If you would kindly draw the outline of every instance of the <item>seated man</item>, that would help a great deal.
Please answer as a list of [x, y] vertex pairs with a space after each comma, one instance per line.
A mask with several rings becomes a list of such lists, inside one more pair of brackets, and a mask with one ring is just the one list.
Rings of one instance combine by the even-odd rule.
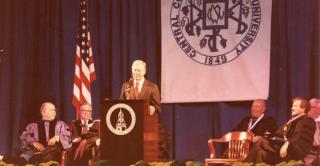
[[232, 131], [249, 131], [253, 132], [254, 136], [253, 142], [254, 142], [263, 136], [266, 132], [273, 133], [276, 131], [277, 127], [275, 120], [271, 117], [264, 114], [266, 107], [265, 101], [261, 99], [257, 99], [253, 101], [251, 108], [251, 116], [246, 117], [243, 119], [241, 121]]
[[61, 152], [63, 149], [67, 149], [71, 147], [71, 143], [70, 134], [68, 127], [63, 121], [59, 121], [55, 119], [56, 113], [54, 103], [46, 102], [41, 105], [40, 111], [42, 118], [41, 120], [35, 123], [32, 123], [27, 126], [25, 130], [20, 137], [21, 143], [21, 149], [23, 153], [19, 156], [25, 159], [29, 163], [36, 163], [47, 162], [52, 160], [56, 161], [60, 161], [61, 157]]
[[304, 160], [307, 166], [313, 166], [320, 165], [319, 157], [320, 149], [320, 99], [314, 98], [309, 101], [310, 105], [310, 112], [309, 110], [308, 115], [312, 117], [316, 122], [316, 131], [314, 137], [313, 145], [310, 152], [309, 153], [305, 158]]
[[297, 160], [303, 160], [304, 158], [310, 150], [312, 146], [314, 133], [315, 133], [316, 126], [315, 122], [311, 117], [307, 116], [310, 107], [308, 102], [302, 98], [298, 97], [293, 99], [291, 111], [292, 118], [280, 128], [276, 132], [273, 137], [259, 139], [254, 145], [249, 154], [245, 160], [247, 162], [253, 162], [257, 163], [264, 162], [270, 164], [274, 164], [278, 163], [282, 161]]
[[97, 147], [100, 145], [99, 131], [99, 121], [93, 121], [92, 118], [92, 107], [90, 104], [86, 103], [80, 106], [80, 120], [74, 121], [71, 123], [70, 127], [73, 145], [73, 161], [74, 159], [73, 165], [88, 165], [88, 161], [93, 158], [92, 153], [92, 148]]

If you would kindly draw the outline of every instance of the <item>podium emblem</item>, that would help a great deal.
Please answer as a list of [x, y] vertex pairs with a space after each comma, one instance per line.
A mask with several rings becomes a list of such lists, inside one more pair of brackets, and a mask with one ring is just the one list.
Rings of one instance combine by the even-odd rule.
[[136, 123], [136, 116], [133, 109], [129, 105], [122, 103], [118, 103], [109, 108], [109, 109], [106, 115], [106, 120], [107, 128], [113, 133], [117, 135], [125, 135], [131, 132], [133, 129]]

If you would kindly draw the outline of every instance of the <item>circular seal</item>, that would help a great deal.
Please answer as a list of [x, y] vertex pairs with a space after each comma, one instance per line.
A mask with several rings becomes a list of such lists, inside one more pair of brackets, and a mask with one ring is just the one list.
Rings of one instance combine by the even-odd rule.
[[170, 15], [170, 23], [173, 36], [176, 42], [185, 54], [196, 62], [206, 65], [211, 66], [221, 65], [234, 60], [238, 57], [254, 42], [259, 30], [261, 19], [261, 9], [259, 0], [179, 0], [172, 0]]
[[[118, 103], [109, 108], [106, 115], [106, 120], [107, 128], [113, 133], [117, 135], [125, 135], [131, 132], [133, 129], [136, 123], [136, 116], [133, 109], [129, 105], [122, 103]], [[126, 125], [125, 116], [128, 111], [131, 122], [128, 128]], [[116, 119], [117, 121], [115, 125], [112, 123], [112, 119]], [[114, 113], [118, 110], [118, 114]], [[115, 115], [118, 118], [114, 118]]]

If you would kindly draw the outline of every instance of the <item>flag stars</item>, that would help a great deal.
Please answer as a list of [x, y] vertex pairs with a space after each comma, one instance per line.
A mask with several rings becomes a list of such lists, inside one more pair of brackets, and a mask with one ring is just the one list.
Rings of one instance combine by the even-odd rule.
[[82, 21], [86, 21], [86, 18], [84, 17], [83, 16]]
[[83, 24], [82, 29], [85, 30], [86, 28], [85, 24], [84, 26]]
[[85, 37], [85, 33], [82, 33], [82, 37], [84, 38]]

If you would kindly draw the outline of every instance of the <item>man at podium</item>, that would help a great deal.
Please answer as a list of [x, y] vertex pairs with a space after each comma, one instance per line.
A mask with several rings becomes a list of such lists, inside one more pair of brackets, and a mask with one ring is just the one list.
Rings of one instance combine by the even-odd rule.
[[135, 60], [132, 65], [132, 77], [122, 85], [120, 100], [102, 101], [101, 112], [102, 117], [106, 117], [106, 123], [101, 123], [101, 129], [102, 133], [101, 140], [101, 158], [108, 160], [114, 165], [125, 166], [132, 164], [140, 160], [143, 160], [149, 162], [158, 160], [158, 139], [159, 141], [158, 132], [158, 114], [160, 111], [160, 96], [158, 86], [145, 78], [146, 70], [146, 63], [141, 60]]
[[135, 100], [144, 100], [148, 105], [148, 107], [149, 115], [153, 115], [160, 112], [160, 96], [159, 92], [158, 87], [157, 85], [149, 81], [144, 77], [146, 73], [146, 64], [144, 61], [140, 60], [135, 60], [132, 65], [132, 78], [127, 82], [122, 85], [121, 96], [120, 94], [120, 99]]

